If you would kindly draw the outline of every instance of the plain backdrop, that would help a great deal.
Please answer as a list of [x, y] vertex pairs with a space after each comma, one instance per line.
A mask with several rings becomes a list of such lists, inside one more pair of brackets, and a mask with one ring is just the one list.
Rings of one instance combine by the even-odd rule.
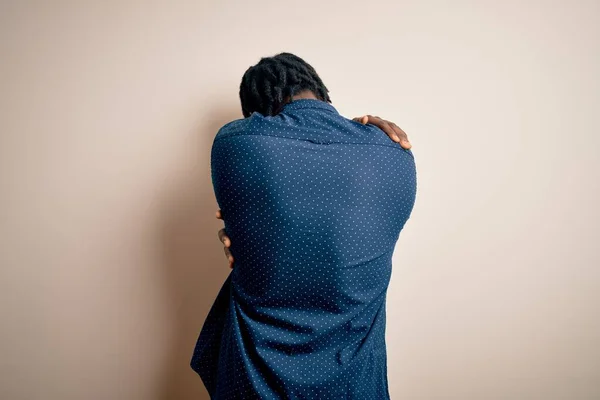
[[220, 125], [242, 116], [237, 95], [242, 74], [262, 57], [292, 51], [314, 66], [328, 87], [335, 107], [347, 118], [371, 113], [394, 121], [410, 135], [418, 169], [417, 205], [397, 244], [387, 306], [387, 335], [390, 390], [393, 400], [591, 400], [600, 399], [600, 257], [599, 252], [600, 136], [600, 4], [596, 1], [227, 1], [0, 1], [0, 398], [7, 400], [179, 400], [208, 398], [199, 377], [188, 366], [203, 321], [229, 270], [217, 233], [221, 227], [210, 179], [210, 146]]

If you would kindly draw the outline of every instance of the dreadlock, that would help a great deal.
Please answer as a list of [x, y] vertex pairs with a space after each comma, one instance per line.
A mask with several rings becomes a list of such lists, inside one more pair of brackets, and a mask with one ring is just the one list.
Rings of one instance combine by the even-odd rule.
[[280, 112], [283, 106], [292, 100], [293, 96], [305, 90], [311, 90], [319, 100], [331, 103], [328, 91], [313, 67], [297, 56], [290, 53], [283, 52], [272, 57], [264, 57], [255, 65], [248, 68], [241, 81], [239, 94], [244, 117], [249, 117], [254, 111], [266, 115], [273, 116]]

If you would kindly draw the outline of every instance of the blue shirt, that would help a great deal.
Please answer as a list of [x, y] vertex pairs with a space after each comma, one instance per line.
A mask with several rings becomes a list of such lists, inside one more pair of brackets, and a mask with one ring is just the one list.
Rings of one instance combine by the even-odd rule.
[[416, 194], [416, 171], [412, 151], [404, 149], [374, 125], [363, 125], [341, 116], [331, 104], [315, 99], [300, 99], [287, 104], [277, 116], [264, 116], [258, 113], [226, 124], [217, 133], [211, 149], [211, 175], [216, 198], [221, 211], [235, 261], [234, 266], [217, 296], [200, 333], [190, 365], [199, 375], [213, 400], [254, 399], [338, 399], [376, 400], [389, 399], [385, 334], [386, 316], [386, 295], [392, 269], [392, 255], [401, 230], [411, 214]]

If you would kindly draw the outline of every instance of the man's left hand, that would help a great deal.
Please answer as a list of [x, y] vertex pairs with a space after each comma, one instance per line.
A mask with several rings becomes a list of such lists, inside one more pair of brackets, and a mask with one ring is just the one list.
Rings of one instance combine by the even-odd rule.
[[405, 132], [394, 123], [390, 121], [385, 120], [377, 116], [367, 115], [363, 115], [365, 116], [353, 118], [353, 121], [365, 124], [369, 123], [376, 126], [383, 131], [394, 141], [400, 144], [402, 148], [409, 149], [412, 147]]

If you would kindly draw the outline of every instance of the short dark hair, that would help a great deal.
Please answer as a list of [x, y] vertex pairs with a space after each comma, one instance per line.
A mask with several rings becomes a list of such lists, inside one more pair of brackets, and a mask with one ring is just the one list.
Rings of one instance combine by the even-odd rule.
[[280, 112], [281, 108], [290, 101], [293, 96], [305, 90], [311, 90], [319, 100], [331, 103], [328, 90], [312, 66], [294, 54], [284, 52], [271, 57], [264, 57], [255, 65], [250, 67], [244, 74], [240, 86], [240, 100], [244, 117], [248, 117], [254, 112], [258, 112], [266, 116], [273, 116]]

